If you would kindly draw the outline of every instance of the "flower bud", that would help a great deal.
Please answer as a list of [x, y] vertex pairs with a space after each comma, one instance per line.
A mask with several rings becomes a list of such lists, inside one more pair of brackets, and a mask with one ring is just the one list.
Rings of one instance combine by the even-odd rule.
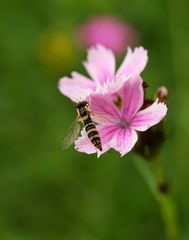
[[156, 92], [156, 96], [158, 97], [160, 103], [161, 102], [167, 103], [168, 95], [168, 89], [164, 86], [162, 86], [158, 88]]

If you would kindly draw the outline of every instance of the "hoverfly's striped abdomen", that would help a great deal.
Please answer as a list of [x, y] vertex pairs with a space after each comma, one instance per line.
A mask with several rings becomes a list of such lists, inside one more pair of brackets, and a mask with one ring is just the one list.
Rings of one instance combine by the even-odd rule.
[[82, 122], [84, 122], [85, 129], [88, 136], [90, 140], [96, 148], [100, 150], [101, 152], [102, 150], [102, 146], [99, 134], [94, 123], [88, 115], [88, 118]]
[[83, 123], [88, 137], [94, 146], [101, 151], [102, 151], [102, 146], [99, 134], [96, 127], [94, 122], [92, 120], [90, 116], [90, 112], [88, 108], [88, 102], [84, 101], [83, 102], [79, 102], [76, 107], [78, 112], [80, 119]]

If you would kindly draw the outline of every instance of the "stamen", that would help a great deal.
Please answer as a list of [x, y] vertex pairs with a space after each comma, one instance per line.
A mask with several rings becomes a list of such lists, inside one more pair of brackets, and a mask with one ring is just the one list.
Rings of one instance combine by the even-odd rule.
[[119, 125], [120, 125], [121, 128], [128, 128], [129, 126], [128, 122], [124, 121], [125, 120], [122, 120]]
[[130, 124], [128, 123], [129, 122], [123, 119], [121, 120], [115, 120], [114, 123], [115, 124], [119, 126], [121, 128], [126, 128], [130, 127]]
[[121, 97], [119, 96], [117, 96], [117, 97], [114, 101], [115, 104], [119, 110], [121, 110], [123, 105], [123, 101]]

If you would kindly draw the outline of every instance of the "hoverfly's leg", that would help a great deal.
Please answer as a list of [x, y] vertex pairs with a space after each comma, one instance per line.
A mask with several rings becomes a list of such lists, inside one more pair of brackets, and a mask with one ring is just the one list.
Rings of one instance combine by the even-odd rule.
[[76, 109], [77, 111], [77, 120], [78, 122], [82, 122], [82, 118], [81, 117], [78, 109]]
[[92, 112], [89, 106], [91, 105], [92, 101], [91, 97], [89, 97], [89, 102], [88, 100], [89, 105], [88, 108], [88, 112], [91, 113]]

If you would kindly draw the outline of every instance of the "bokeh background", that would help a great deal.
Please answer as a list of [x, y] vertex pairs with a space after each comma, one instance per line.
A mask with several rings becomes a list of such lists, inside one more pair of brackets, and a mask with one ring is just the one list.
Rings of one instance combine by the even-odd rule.
[[[178, 208], [179, 222], [181, 234], [181, 239], [189, 239], [189, 179], [188, 175], [189, 167], [189, 154], [188, 150], [189, 130], [189, 111], [188, 107], [189, 95], [189, 71], [188, 48], [189, 36], [188, 19], [189, 4], [188, 0], [156, 0], [152, 1], [148, 0], [101, 0], [80, 1], [68, 0], [27, 1], [23, 0], [8, 0], [0, 2], [0, 27], [1, 31], [0, 42], [0, 239], [5, 240], [85, 240], [146, 239], [161, 240], [166, 239], [163, 223], [159, 207], [135, 166], [132, 160], [138, 157], [132, 152], [122, 159], [113, 151], [97, 159], [95, 155], [88, 155], [77, 152], [71, 147], [65, 151], [61, 151], [60, 140], [66, 130], [76, 116], [74, 104], [60, 93], [57, 88], [58, 79], [74, 70], [85, 73], [82, 63], [86, 57], [86, 51], [78, 36], [78, 29], [92, 17], [101, 16], [112, 16], [135, 29], [136, 39], [132, 42], [132, 46], [144, 46], [149, 52], [149, 62], [142, 76], [151, 85], [148, 91], [148, 96], [153, 97], [158, 86], [163, 85], [167, 86], [169, 90], [169, 111], [166, 121], [167, 132], [168, 138], [164, 144], [159, 157], [170, 185], [172, 194]], [[118, 64], [123, 57], [127, 47], [124, 52], [117, 56]]]

